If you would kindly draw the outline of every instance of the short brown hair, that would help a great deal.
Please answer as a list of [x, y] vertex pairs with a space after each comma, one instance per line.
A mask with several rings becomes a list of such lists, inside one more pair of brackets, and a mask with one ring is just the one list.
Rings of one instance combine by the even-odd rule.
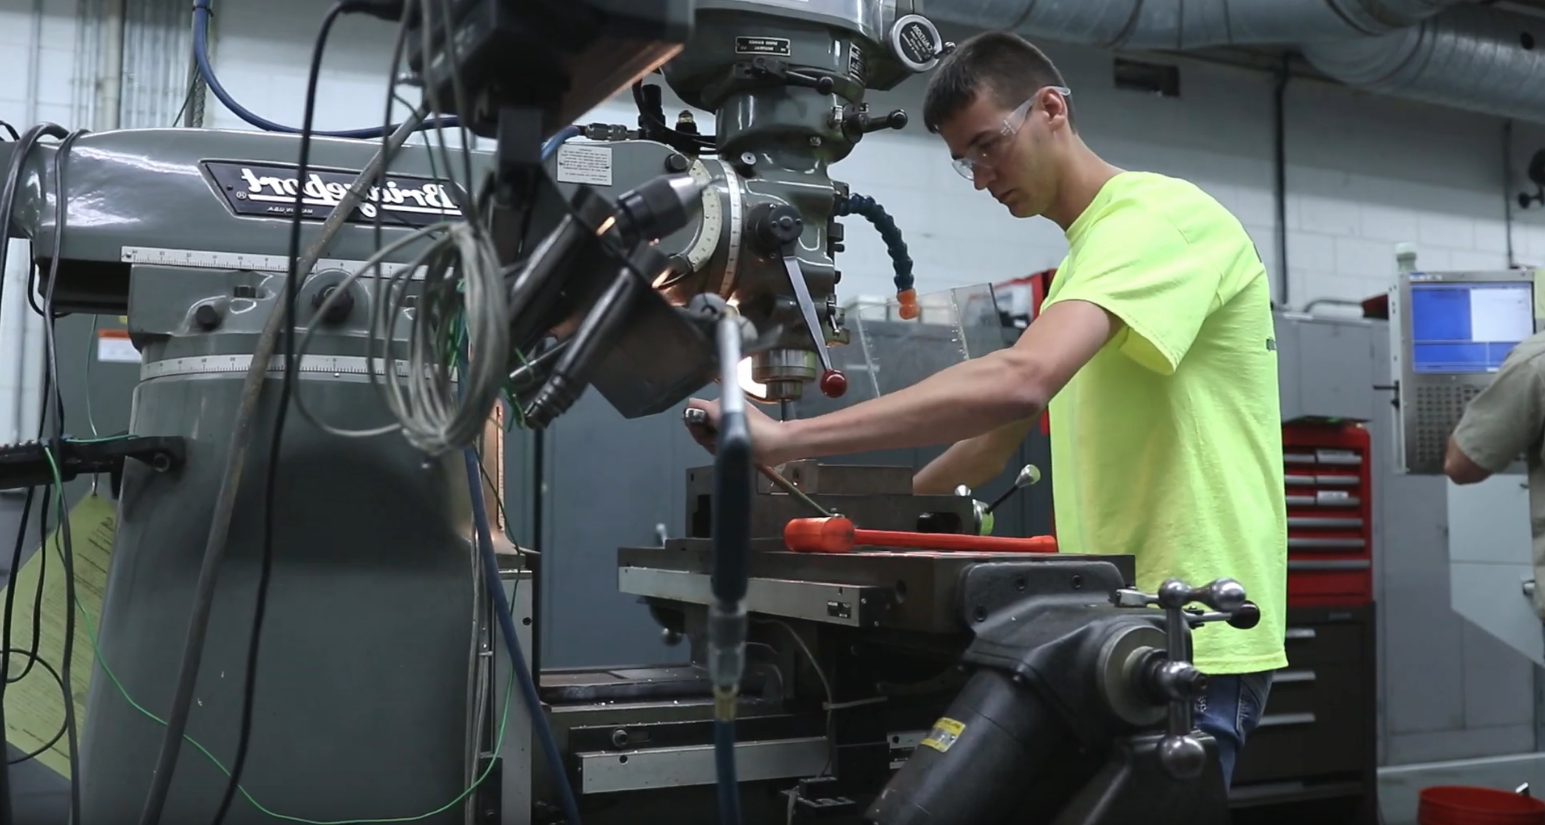
[[[1066, 86], [1061, 74], [1052, 61], [1037, 47], [1012, 32], [992, 31], [976, 35], [963, 42], [941, 61], [928, 83], [923, 104], [923, 122], [930, 132], [937, 133], [942, 123], [954, 116], [971, 104], [979, 93], [991, 94], [999, 105], [1011, 109], [1018, 106], [1040, 89], [1050, 86]], [[1072, 105], [1068, 102], [1068, 123], [1074, 122]]]

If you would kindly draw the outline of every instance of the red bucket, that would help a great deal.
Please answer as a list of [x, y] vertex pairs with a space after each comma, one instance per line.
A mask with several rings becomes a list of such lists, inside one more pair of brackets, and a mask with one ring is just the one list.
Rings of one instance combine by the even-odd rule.
[[1545, 825], [1545, 801], [1514, 793], [1478, 787], [1456, 786], [1433, 786], [1420, 791], [1417, 821], [1421, 825]]

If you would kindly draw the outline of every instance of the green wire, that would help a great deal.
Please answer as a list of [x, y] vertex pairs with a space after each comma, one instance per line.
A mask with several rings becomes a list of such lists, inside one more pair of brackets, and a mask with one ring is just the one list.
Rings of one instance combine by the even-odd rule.
[[[238, 785], [239, 792], [256, 810], [275, 819], [307, 825], [380, 825], [420, 821], [446, 812], [466, 799], [491, 773], [496, 762], [490, 759], [489, 764], [473, 783], [454, 799], [437, 809], [417, 816], [374, 819], [356, 819], [325, 821], [307, 819], [278, 813], [265, 808], [242, 786]], [[96, 661], [109, 679], [130, 706], [158, 724], [165, 726], [166, 722], [134, 701], [102, 657], [95, 631], [95, 624], [77, 595], [75, 603], [84, 621]], [[502, 751], [515, 679], [513, 669], [507, 684], [494, 752]], [[44, 452], [49, 462], [54, 480], [55, 494], [61, 521], [69, 516], [64, 503], [62, 477], [51, 451], [45, 447]], [[208, 758], [215, 767], [228, 777], [230, 773], [220, 760], [191, 736], [185, 735], [184, 740]], [[62, 560], [63, 555], [59, 540], [59, 531], [56, 531], [54, 545]], [[98, 440], [107, 441], [129, 437], [117, 436]]]

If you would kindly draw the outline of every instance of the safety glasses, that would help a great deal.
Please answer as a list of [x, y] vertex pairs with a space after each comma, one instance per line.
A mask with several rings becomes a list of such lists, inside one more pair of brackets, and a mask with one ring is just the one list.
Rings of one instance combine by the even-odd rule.
[[1013, 110], [1004, 120], [1000, 132], [992, 137], [979, 142], [967, 151], [964, 156], [953, 160], [953, 166], [960, 175], [968, 180], [975, 180], [976, 168], [980, 165], [990, 164], [992, 159], [1008, 140], [1015, 136], [1023, 125], [1042, 91], [1049, 89], [1067, 98], [1072, 94], [1069, 88], [1058, 86], [1044, 87]]

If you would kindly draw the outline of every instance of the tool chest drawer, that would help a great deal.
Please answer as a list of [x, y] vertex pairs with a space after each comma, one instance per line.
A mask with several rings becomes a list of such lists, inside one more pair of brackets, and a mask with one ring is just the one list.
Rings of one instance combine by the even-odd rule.
[[1289, 666], [1276, 672], [1258, 728], [1250, 736], [1236, 766], [1234, 785], [1302, 780], [1338, 775], [1372, 777], [1376, 762], [1375, 679], [1372, 651], [1372, 606], [1346, 609], [1289, 608], [1286, 647]]
[[1288, 590], [1290, 604], [1306, 606], [1368, 603], [1372, 597], [1371, 457], [1368, 430], [1354, 424], [1294, 422], [1283, 426], [1284, 474], [1288, 532], [1287, 549], [1289, 567]]
[[1277, 781], [1306, 775], [1356, 771], [1360, 768], [1363, 735], [1358, 717], [1367, 711], [1356, 700], [1362, 669], [1357, 663], [1307, 668], [1287, 668], [1275, 674], [1265, 710], [1254, 733], [1249, 738], [1236, 770], [1236, 782]]
[[[1360, 623], [1293, 621], [1294, 614], [1302, 611], [1290, 609], [1288, 626], [1285, 633], [1285, 647], [1290, 669], [1310, 668], [1328, 665], [1358, 664], [1372, 653], [1364, 648], [1364, 630]], [[1348, 611], [1336, 611], [1344, 614]]]

